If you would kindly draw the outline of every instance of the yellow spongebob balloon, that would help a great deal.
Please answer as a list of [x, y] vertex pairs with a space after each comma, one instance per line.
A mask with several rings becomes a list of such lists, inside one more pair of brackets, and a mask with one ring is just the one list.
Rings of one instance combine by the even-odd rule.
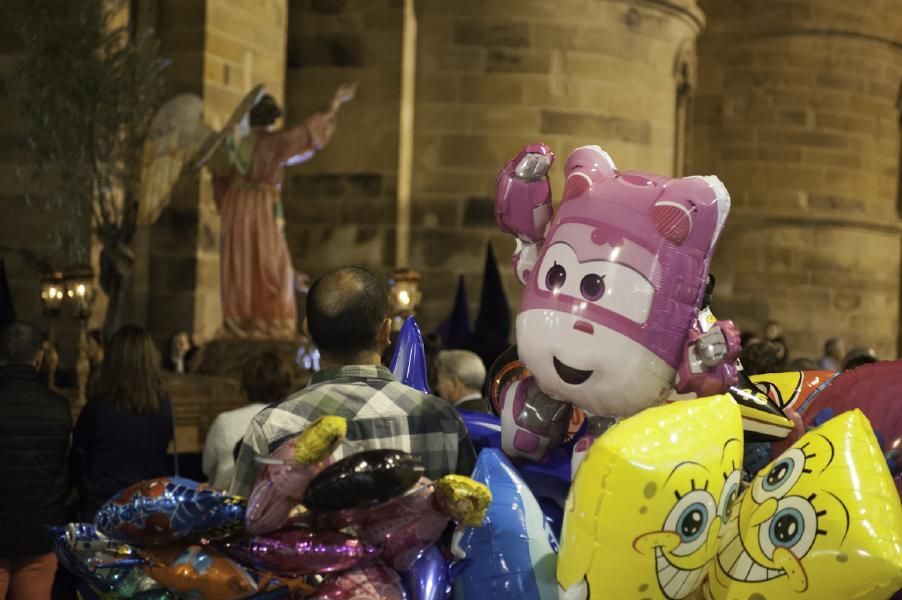
[[595, 442], [577, 473], [566, 504], [557, 576], [562, 598], [663, 598], [674, 600], [686, 598], [698, 588], [717, 549], [720, 523], [729, 518], [729, 511], [739, 491], [742, 450], [742, 426], [740, 410], [729, 394], [675, 403], [649, 409], [614, 426]]
[[720, 549], [704, 587], [704, 597], [719, 600], [747, 599], [764, 600], [789, 599], [886, 599], [902, 585], [902, 508], [887, 465], [868, 421], [858, 409], [843, 414], [806, 434], [758, 475], [736, 503], [732, 517], [722, 529]]

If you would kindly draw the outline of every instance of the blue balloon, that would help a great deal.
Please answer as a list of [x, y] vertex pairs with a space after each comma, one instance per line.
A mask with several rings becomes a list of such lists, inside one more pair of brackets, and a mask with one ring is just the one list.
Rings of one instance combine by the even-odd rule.
[[413, 316], [407, 318], [399, 333], [398, 337], [395, 343], [395, 351], [390, 365], [390, 369], [395, 378], [402, 383], [425, 393], [431, 393], [429, 388], [423, 339], [420, 329]]
[[402, 580], [410, 600], [447, 600], [451, 593], [451, 588], [448, 563], [440, 550], [434, 546], [426, 550], [407, 572], [402, 575]]
[[[122, 542], [108, 538], [97, 530], [94, 525], [83, 523], [72, 523], [54, 530], [58, 533], [55, 544], [54, 550], [61, 565], [78, 577], [95, 592], [110, 600], [121, 598], [152, 599], [173, 598], [173, 596], [163, 589], [139, 567], [145, 561], [137, 555], [137, 551]], [[93, 595], [85, 589], [83, 595], [89, 596]]]
[[246, 504], [246, 500], [184, 478], [174, 477], [165, 477], [139, 482], [127, 488], [103, 505], [96, 514], [95, 523], [99, 531], [115, 539], [120, 539], [136, 545], [169, 543], [176, 540], [194, 537], [214, 538], [227, 536], [243, 529]]
[[500, 449], [501, 445], [501, 426], [499, 417], [489, 413], [462, 409], [457, 411], [464, 422], [470, 438], [474, 445], [477, 453], [486, 448], [493, 448]]
[[538, 502], [517, 471], [499, 449], [487, 448], [480, 453], [472, 477], [489, 488], [493, 498], [482, 527], [459, 529], [454, 535], [453, 550], [455, 557], [469, 561], [453, 584], [456, 600], [480, 598], [519, 600], [538, 600], [557, 597], [556, 568], [558, 540], [547, 521]]
[[[518, 460], [515, 467], [518, 471], [544, 509], [557, 505], [552, 510], [545, 510], [546, 514], [556, 524], [555, 531], [559, 535], [562, 513], [571, 482], [571, 459], [573, 442], [561, 447], [553, 449], [545, 461], [541, 462]], [[501, 449], [501, 427], [499, 417], [487, 413], [465, 410], [458, 410], [460, 415], [476, 448], [477, 453], [486, 448]]]

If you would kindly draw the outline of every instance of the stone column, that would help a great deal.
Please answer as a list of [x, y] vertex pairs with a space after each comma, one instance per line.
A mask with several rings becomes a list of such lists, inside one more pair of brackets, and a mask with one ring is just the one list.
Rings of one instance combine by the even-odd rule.
[[712, 268], [718, 281], [714, 307], [719, 316], [737, 319], [743, 329], [759, 329], [768, 318], [783, 323], [792, 357], [818, 357], [826, 338], [840, 334], [848, 345], [862, 343], [875, 347], [882, 359], [895, 356], [899, 309], [900, 245], [897, 193], [899, 166], [899, 94], [902, 77], [902, 18], [896, 1], [880, 0], [863, 7], [839, 0], [744, 0], [730, 3], [702, 0], [709, 28], [699, 41], [699, 88], [696, 101], [690, 171], [717, 174], [731, 192], [734, 206]]
[[491, 240], [503, 271], [509, 300], [515, 309], [522, 287], [514, 278], [509, 261], [514, 241], [497, 231], [494, 222], [493, 199], [495, 176], [502, 165], [526, 143], [542, 140], [551, 145], [559, 160], [551, 171], [554, 194], [562, 191], [562, 163], [570, 149], [587, 144], [600, 144], [621, 167], [671, 174], [675, 163], [677, 91], [682, 71], [693, 71], [695, 42], [704, 20], [694, 1], [640, 2], [567, 0], [461, 1], [426, 0], [418, 4], [419, 46], [411, 263], [423, 273], [424, 302], [420, 312], [427, 327], [446, 317], [459, 273], [465, 274], [474, 313], [479, 295], [486, 243]]

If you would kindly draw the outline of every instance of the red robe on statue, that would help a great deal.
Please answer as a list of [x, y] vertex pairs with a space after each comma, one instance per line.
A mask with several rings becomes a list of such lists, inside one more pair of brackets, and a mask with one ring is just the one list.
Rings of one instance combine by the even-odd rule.
[[[230, 139], [221, 150], [227, 155], [227, 168], [222, 170], [214, 168], [214, 194], [221, 217], [221, 285], [224, 334], [242, 337], [289, 338], [296, 336], [295, 274], [283, 229], [280, 197], [285, 165], [302, 162], [327, 142], [330, 131], [321, 126], [324, 115], [317, 113], [300, 126], [277, 131], [257, 131], [236, 143]], [[242, 149], [250, 149], [249, 159], [242, 159]]]

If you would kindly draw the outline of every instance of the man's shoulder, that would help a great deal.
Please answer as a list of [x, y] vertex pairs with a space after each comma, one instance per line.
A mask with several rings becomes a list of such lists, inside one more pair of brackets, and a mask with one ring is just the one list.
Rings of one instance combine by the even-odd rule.
[[329, 380], [315, 384], [297, 392], [280, 403], [265, 408], [256, 415], [255, 421], [262, 423], [268, 420], [274, 412], [282, 411], [300, 415], [306, 415], [317, 410], [349, 417], [366, 416], [375, 411], [385, 416], [397, 415], [402, 413], [411, 414], [433, 413], [452, 414], [453, 410], [448, 404], [435, 396], [420, 391], [393, 380], [348, 381]]
[[0, 397], [4, 396], [11, 397], [18, 397], [32, 406], [36, 404], [47, 407], [58, 408], [64, 407], [68, 410], [69, 402], [65, 397], [58, 393], [49, 389], [47, 385], [36, 378], [25, 378], [8, 381], [0, 381]]

